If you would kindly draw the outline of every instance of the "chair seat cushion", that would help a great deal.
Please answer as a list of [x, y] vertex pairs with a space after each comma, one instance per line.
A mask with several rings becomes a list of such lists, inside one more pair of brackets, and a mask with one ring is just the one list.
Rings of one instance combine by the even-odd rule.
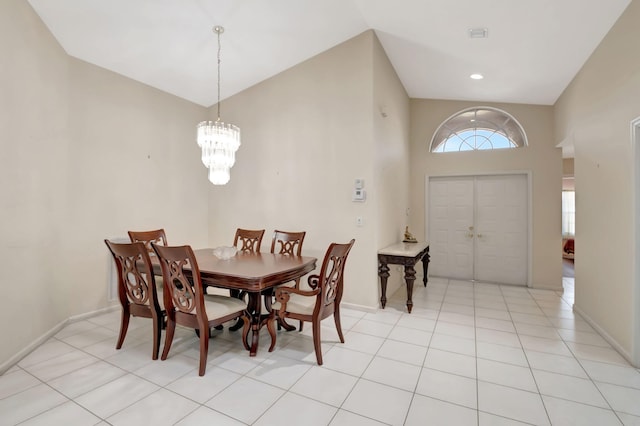
[[[286, 305], [286, 311], [292, 313], [306, 315], [312, 315], [314, 310], [315, 304], [318, 296], [304, 296], [297, 294], [290, 293], [290, 298]], [[277, 310], [281, 309], [281, 302], [276, 302], [272, 304], [272, 309]]]
[[246, 309], [246, 303], [239, 299], [227, 296], [217, 295], [207, 295], [204, 296], [204, 304], [208, 319], [212, 320], [226, 316]]

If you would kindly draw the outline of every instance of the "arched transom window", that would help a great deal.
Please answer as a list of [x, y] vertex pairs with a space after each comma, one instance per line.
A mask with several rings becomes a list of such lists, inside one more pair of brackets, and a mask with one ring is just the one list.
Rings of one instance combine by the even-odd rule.
[[510, 114], [498, 109], [487, 107], [474, 107], [458, 112], [441, 124], [433, 136], [430, 147], [430, 152], [446, 152], [480, 150], [487, 150], [523, 147], [527, 145], [526, 135], [522, 127]]

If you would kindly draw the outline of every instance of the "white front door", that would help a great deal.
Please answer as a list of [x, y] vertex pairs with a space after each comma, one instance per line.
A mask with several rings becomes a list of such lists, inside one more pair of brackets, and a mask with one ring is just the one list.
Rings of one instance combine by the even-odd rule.
[[526, 285], [528, 273], [528, 178], [525, 174], [511, 175], [429, 178], [429, 238], [431, 258], [430, 267], [431, 275], [459, 279], [511, 284]]
[[434, 178], [430, 180], [429, 189], [430, 211], [430, 269], [431, 275], [468, 280], [473, 278], [474, 248], [474, 242], [471, 236], [473, 229], [468, 229], [474, 225], [474, 178], [461, 177], [463, 178]]
[[482, 281], [525, 285], [527, 280], [527, 255], [528, 243], [527, 238], [528, 188], [526, 175], [503, 175], [476, 177], [476, 226], [475, 279]]

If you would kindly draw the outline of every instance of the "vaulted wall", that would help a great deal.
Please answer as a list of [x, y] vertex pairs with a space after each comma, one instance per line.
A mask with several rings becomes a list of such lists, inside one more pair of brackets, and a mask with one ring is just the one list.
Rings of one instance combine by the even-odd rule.
[[640, 365], [640, 289], [634, 272], [637, 268], [637, 238], [634, 233], [634, 215], [639, 213], [634, 203], [634, 172], [639, 166], [634, 154], [637, 143], [631, 141], [631, 122], [640, 116], [640, 57], [637, 53], [637, 42], [640, 37], [640, 2], [632, 1], [628, 7], [559, 99], [555, 106], [556, 140], [573, 145], [575, 153], [574, 168], [576, 199], [575, 277], [576, 285], [575, 308], [610, 339], [628, 359], [635, 358], [636, 365]]

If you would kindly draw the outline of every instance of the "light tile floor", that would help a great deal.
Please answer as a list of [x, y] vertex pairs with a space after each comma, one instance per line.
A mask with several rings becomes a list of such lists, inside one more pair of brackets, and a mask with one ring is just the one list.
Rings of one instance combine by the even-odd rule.
[[324, 366], [316, 366], [308, 323], [303, 333], [279, 331], [276, 351], [267, 353], [268, 335], [263, 332], [258, 356], [251, 359], [243, 349], [237, 332], [220, 331], [211, 339], [206, 376], [197, 377], [198, 344], [193, 331], [179, 328], [168, 361], [151, 361], [151, 321], [134, 319], [122, 350], [114, 350], [119, 323], [118, 311], [71, 324], [0, 377], [0, 425], [287, 425], [521, 425], [640, 425], [640, 374], [572, 310], [574, 279], [565, 279], [565, 293], [432, 278], [427, 288], [415, 284], [413, 314], [406, 313], [404, 288], [391, 297], [386, 309], [371, 314], [343, 308], [343, 327], [347, 343], [340, 345], [331, 318], [322, 323]]

